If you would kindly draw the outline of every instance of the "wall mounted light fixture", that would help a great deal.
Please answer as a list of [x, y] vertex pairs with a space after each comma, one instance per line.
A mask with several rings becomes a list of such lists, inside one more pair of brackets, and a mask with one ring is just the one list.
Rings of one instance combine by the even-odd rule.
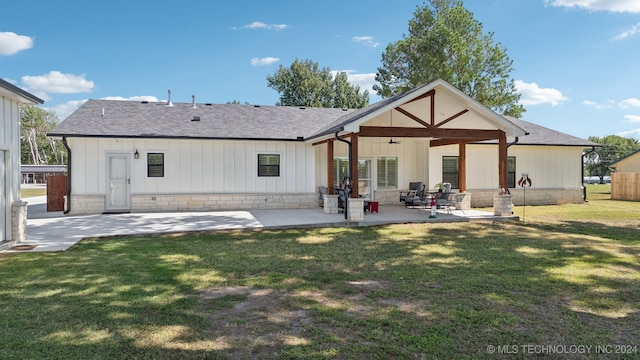
[[136, 150], [134, 154], [134, 158], [136, 159], [139, 159], [139, 153], [137, 149]]

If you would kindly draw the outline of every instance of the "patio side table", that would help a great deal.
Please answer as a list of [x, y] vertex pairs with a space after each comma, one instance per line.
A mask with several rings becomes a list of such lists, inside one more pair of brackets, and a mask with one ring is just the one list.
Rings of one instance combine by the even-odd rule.
[[376, 201], [368, 201], [368, 211], [371, 213], [375, 212], [378, 213], [378, 202]]

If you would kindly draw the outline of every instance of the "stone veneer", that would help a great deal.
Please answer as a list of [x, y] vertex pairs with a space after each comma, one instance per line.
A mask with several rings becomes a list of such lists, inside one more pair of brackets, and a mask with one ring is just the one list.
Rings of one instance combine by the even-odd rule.
[[[570, 189], [564, 188], [544, 189], [526, 188], [526, 205], [558, 205], [572, 203], [580, 203], [584, 202], [582, 188], [574, 188]], [[468, 189], [468, 192], [472, 193], [471, 207], [493, 207], [493, 197], [498, 194], [498, 189]], [[522, 188], [516, 189], [509, 189], [512, 196], [512, 201], [514, 205], [521, 206], [524, 204], [524, 198], [525, 194]]]
[[27, 202], [22, 201], [12, 203], [12, 237], [11, 241], [15, 244], [25, 241], [27, 238]]
[[[131, 212], [156, 212], [189, 211], [229, 210], [282, 209], [317, 208], [317, 195], [313, 193], [285, 193], [281, 194], [174, 194], [152, 195], [131, 195]], [[105, 209], [105, 197], [101, 195], [80, 196], [71, 195], [71, 215], [92, 214], [104, 213]]]

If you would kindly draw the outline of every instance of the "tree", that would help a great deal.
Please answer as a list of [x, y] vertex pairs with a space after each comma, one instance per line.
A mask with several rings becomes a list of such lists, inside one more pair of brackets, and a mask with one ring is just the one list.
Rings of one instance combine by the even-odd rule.
[[280, 93], [280, 98], [276, 105], [281, 106], [300, 106], [334, 108], [360, 108], [369, 104], [369, 94], [367, 90], [361, 93], [359, 86], [349, 85], [346, 72], [339, 72], [333, 77], [330, 68], [320, 68], [318, 63], [308, 60], [300, 61], [296, 59], [289, 68], [280, 65], [279, 69], [272, 75], [267, 76], [267, 85]]
[[429, 0], [429, 4], [417, 8], [409, 24], [408, 35], [404, 35], [403, 39], [388, 45], [382, 55], [382, 66], [376, 75], [376, 81], [380, 84], [373, 87], [378, 94], [386, 98], [434, 81], [441, 78], [484, 105], [501, 114], [519, 117], [525, 112], [524, 106], [518, 104], [521, 95], [516, 92], [514, 80], [509, 78], [513, 62], [508, 56], [505, 48], [498, 43], [494, 44], [493, 33], [483, 34], [482, 24], [473, 18], [473, 14], [464, 8], [462, 0]]
[[590, 136], [587, 140], [601, 144], [603, 147], [596, 147], [594, 151], [585, 156], [585, 163], [587, 172], [591, 175], [600, 177], [600, 183], [604, 183], [604, 176], [610, 175], [610, 171], [609, 167], [612, 163], [637, 151], [640, 150], [640, 142], [632, 138], [626, 138], [615, 135], [608, 135], [601, 138], [594, 136]]
[[28, 164], [42, 165], [47, 164], [65, 164], [65, 152], [60, 140], [50, 138], [46, 134], [55, 128], [58, 122], [58, 116], [54, 113], [32, 105], [21, 105], [21, 124], [20, 128], [21, 142], [21, 164]]

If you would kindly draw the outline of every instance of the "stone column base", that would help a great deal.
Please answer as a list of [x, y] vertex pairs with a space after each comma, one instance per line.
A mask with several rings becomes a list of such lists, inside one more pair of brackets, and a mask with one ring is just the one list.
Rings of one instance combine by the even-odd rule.
[[27, 202], [22, 201], [12, 203], [12, 238], [11, 240], [15, 243], [24, 242], [27, 238]]
[[326, 194], [328, 195], [323, 195], [324, 200], [324, 204], [323, 209], [324, 209], [324, 213], [329, 214], [336, 214], [339, 212], [338, 203], [338, 195], [332, 195]]
[[348, 205], [348, 209], [347, 220], [350, 221], [364, 221], [364, 198], [349, 198], [347, 201]]
[[494, 195], [493, 198], [494, 216], [513, 216], [512, 209], [513, 205], [512, 202], [512, 196], [508, 194], [506, 195]]

